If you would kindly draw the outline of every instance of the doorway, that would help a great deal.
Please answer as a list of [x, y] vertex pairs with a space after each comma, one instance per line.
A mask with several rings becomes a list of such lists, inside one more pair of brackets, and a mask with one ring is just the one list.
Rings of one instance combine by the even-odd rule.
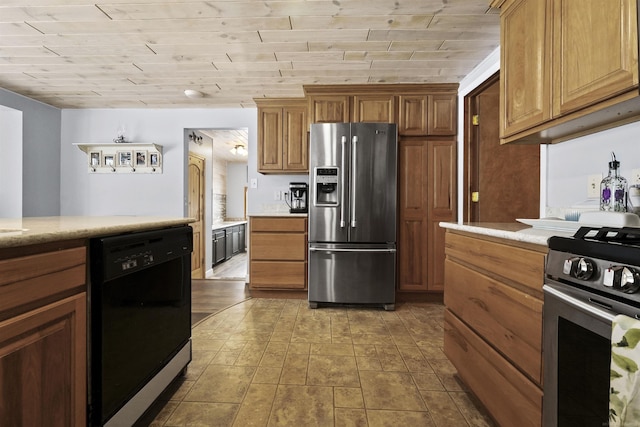
[[537, 218], [539, 214], [540, 190], [540, 146], [536, 144], [528, 145], [500, 144], [500, 75], [496, 73], [464, 98], [465, 154], [463, 216], [465, 222], [495, 222], [504, 223], [515, 222], [516, 218]]
[[[223, 255], [220, 263], [220, 249], [224, 249], [224, 244], [215, 246], [217, 231], [246, 221], [246, 189], [248, 182], [248, 128], [230, 129], [194, 128], [185, 130], [185, 136], [190, 150], [206, 160], [204, 215], [204, 249], [205, 255], [204, 278], [222, 280], [245, 280], [247, 273], [247, 259], [234, 251], [232, 257]], [[233, 270], [227, 267], [233, 264], [237, 266]], [[221, 268], [226, 263], [227, 268]]]

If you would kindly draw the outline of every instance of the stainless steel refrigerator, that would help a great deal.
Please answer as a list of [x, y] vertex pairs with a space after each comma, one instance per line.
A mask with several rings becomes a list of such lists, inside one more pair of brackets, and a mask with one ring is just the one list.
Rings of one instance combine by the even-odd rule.
[[310, 142], [309, 216], [308, 297], [310, 307], [314, 308], [323, 303], [364, 304], [381, 304], [387, 310], [395, 309], [396, 257], [397, 154], [397, 128], [395, 124], [377, 123], [325, 123], [311, 125]]

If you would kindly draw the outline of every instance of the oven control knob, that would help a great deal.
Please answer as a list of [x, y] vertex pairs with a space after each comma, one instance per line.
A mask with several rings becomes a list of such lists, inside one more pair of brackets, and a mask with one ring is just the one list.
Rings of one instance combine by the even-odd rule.
[[581, 280], [588, 280], [593, 277], [594, 273], [596, 269], [595, 263], [591, 260], [584, 258], [575, 257], [565, 260], [563, 267], [563, 272]]
[[612, 283], [613, 288], [621, 291], [625, 293], [636, 293], [640, 288], [640, 273], [636, 270], [632, 268], [623, 266], [611, 266], [605, 275], [605, 285]]

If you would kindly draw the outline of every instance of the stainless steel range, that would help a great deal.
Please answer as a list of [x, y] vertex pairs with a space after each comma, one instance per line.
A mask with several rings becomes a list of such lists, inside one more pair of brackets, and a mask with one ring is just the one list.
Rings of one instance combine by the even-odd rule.
[[543, 423], [544, 427], [557, 426], [609, 426], [609, 393], [612, 323], [616, 315], [621, 314], [640, 319], [640, 228], [602, 228], [582, 227], [571, 237], [550, 237], [544, 288], [544, 341], [543, 345], [544, 361], [544, 382]]

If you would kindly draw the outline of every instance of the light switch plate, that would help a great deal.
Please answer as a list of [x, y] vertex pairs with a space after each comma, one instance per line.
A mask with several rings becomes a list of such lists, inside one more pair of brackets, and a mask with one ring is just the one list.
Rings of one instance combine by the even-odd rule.
[[640, 169], [633, 169], [632, 172], [632, 176], [630, 180], [630, 184], [633, 185], [640, 185]]
[[258, 183], [257, 178], [252, 178], [250, 181], [250, 187], [254, 189], [258, 187]]
[[588, 177], [587, 198], [599, 198], [600, 184], [602, 180], [602, 174], [595, 174], [593, 175], [589, 175]]

